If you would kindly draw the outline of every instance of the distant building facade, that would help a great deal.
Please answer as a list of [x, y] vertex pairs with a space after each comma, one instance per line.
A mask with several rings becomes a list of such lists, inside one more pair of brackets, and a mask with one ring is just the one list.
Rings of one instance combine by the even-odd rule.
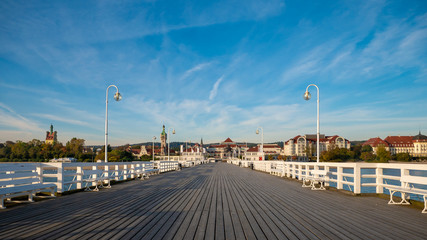
[[219, 144], [215, 145], [210, 145], [207, 151], [209, 157], [224, 159], [229, 158], [243, 156], [247, 149], [248, 149], [246, 145], [240, 144], [238, 144], [230, 139], [231, 138], [227, 138], [227, 139]]
[[407, 153], [414, 157], [427, 157], [427, 136], [423, 135], [419, 131], [419, 134], [415, 136], [387, 136], [383, 141], [380, 137], [370, 139], [362, 145], [370, 145], [372, 148], [374, 153], [376, 154], [378, 147], [382, 146], [393, 155], [400, 153]]
[[57, 131], [53, 131], [53, 126], [51, 123], [50, 130], [51, 131], [46, 131], [46, 136], [45, 143], [48, 144], [53, 144], [57, 142]]
[[[276, 157], [282, 153], [282, 148], [277, 144], [263, 144], [263, 147], [261, 147], [261, 144], [257, 144], [259, 145], [249, 148], [244, 154], [244, 159], [247, 160], [252, 161], [256, 161], [269, 160], [265, 157], [270, 156], [276, 156]], [[261, 154], [263, 150], [264, 154]]]
[[203, 141], [202, 139], [200, 145], [197, 143], [192, 146], [186, 147], [186, 149], [184, 149], [184, 145], [181, 145], [180, 148], [180, 153], [181, 155], [180, 160], [188, 161], [203, 160], [205, 159], [206, 151], [205, 147], [204, 149], [203, 146]]
[[[307, 153], [312, 156], [316, 156], [317, 146], [317, 134], [308, 134], [304, 135], [299, 135], [295, 137], [290, 139], [284, 143], [284, 155], [289, 157], [293, 157], [300, 160], [305, 160], [308, 158]], [[350, 149], [350, 141], [342, 137], [337, 135], [331, 136], [326, 136], [323, 134], [319, 134], [319, 152], [326, 151], [334, 147]]]

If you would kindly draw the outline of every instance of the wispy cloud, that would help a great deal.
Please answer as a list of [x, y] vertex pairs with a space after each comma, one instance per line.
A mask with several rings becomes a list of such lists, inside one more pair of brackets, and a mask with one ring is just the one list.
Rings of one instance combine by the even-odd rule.
[[35, 116], [49, 120], [53, 121], [57, 121], [66, 123], [76, 125], [85, 126], [89, 126], [91, 125], [87, 122], [82, 121], [74, 119], [66, 118], [67, 117], [62, 117], [50, 114], [32, 114]]
[[218, 91], [218, 88], [221, 82], [223, 81], [224, 77], [225, 76], [221, 76], [214, 84], [212, 90], [210, 91], [209, 100], [213, 100], [216, 96]]
[[10, 129], [25, 130], [33, 132], [42, 131], [43, 131], [38, 125], [38, 124], [33, 121], [30, 120], [15, 112], [13, 109], [2, 103], [0, 103], [0, 127], [6, 129]]
[[188, 70], [184, 73], [180, 79], [182, 80], [187, 78], [194, 73], [198, 71], [200, 71], [206, 68], [212, 64], [212, 62], [208, 62], [206, 63], [201, 63]]

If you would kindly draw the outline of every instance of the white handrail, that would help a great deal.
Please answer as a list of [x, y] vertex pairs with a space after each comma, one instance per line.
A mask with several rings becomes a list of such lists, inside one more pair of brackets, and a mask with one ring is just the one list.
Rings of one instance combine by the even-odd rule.
[[[410, 175], [419, 174], [426, 179], [426, 185], [416, 186], [421, 189], [427, 189], [427, 164], [403, 163], [380, 163], [348, 162], [344, 163], [330, 162], [323, 162], [319, 163], [313, 162], [297, 162], [275, 161], [251, 161], [235, 159], [231, 159], [226, 162], [243, 167], [248, 167], [252, 166], [254, 170], [262, 171], [274, 174], [279, 172], [278, 176], [284, 176], [289, 178], [300, 179], [309, 175], [311, 170], [320, 169], [325, 170], [330, 173], [329, 178], [327, 178], [326, 186], [334, 185], [338, 189], [348, 190], [356, 194], [366, 192], [368, 187], [375, 188], [373, 192], [381, 194], [384, 193], [384, 187], [402, 184], [400, 181], [400, 176], [405, 175]], [[388, 181], [395, 182], [393, 184], [386, 182]], [[387, 170], [390, 173], [386, 174]]]

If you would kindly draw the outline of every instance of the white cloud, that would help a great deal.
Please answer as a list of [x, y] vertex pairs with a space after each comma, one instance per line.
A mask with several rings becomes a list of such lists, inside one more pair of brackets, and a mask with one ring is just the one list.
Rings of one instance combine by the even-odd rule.
[[195, 72], [200, 71], [204, 69], [213, 63], [209, 62], [207, 63], [201, 63], [186, 71], [180, 79], [183, 80], [181, 79], [185, 79], [187, 78]]
[[89, 126], [91, 125], [87, 122], [81, 121], [80, 120], [72, 119], [66, 117], [62, 117], [54, 115], [48, 114], [33, 114], [33, 115], [38, 117], [43, 118], [50, 120], [62, 122], [75, 125], [85, 126]]
[[221, 76], [215, 83], [211, 91], [210, 90], [209, 100], [213, 100], [217, 94], [219, 85], [223, 80], [224, 76]]
[[3, 141], [10, 140], [6, 138], [12, 133], [20, 133], [17, 135], [21, 136], [25, 135], [26, 137], [30, 132], [31, 134], [38, 133], [43, 132], [43, 131], [36, 122], [32, 121], [15, 112], [13, 109], [2, 103], [0, 103], [0, 128], [8, 129], [7, 131], [1, 130], [6, 134], [2, 135], [0, 140]]

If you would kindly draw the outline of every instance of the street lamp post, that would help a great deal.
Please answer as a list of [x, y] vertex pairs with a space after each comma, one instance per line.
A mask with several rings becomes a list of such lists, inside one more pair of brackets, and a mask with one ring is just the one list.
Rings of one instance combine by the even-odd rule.
[[152, 155], [153, 159], [153, 163], [154, 161], [154, 155], [155, 151], [154, 146], [154, 142], [156, 139], [155, 135], [154, 137], [153, 135], [153, 144], [152, 153], [153, 157]]
[[106, 106], [105, 123], [105, 162], [108, 162], [108, 147], [107, 149], [108, 143], [108, 91], [110, 87], [114, 87], [116, 88], [116, 92], [114, 96], [114, 98], [116, 101], [120, 101], [122, 98], [121, 94], [120, 94], [118, 89], [117, 86], [113, 85], [111, 85], [107, 87], [106, 94]]
[[303, 96], [305, 100], [310, 100], [311, 96], [310, 92], [308, 92], [308, 88], [311, 86], [313, 86], [317, 88], [317, 148], [316, 152], [317, 158], [317, 163], [319, 163], [319, 157], [320, 155], [319, 150], [320, 152], [319, 144], [320, 128], [319, 111], [319, 88], [315, 84], [311, 84], [307, 86], [306, 91]]
[[262, 160], [266, 160], [264, 158], [263, 143], [263, 129], [262, 127], [258, 127], [256, 131], [256, 134], [259, 134], [259, 129], [261, 129], [261, 146]]
[[169, 128], [168, 131], [168, 161], [170, 161], [170, 140], [169, 131], [172, 129], [172, 134], [175, 134], [175, 130], [172, 128]]

